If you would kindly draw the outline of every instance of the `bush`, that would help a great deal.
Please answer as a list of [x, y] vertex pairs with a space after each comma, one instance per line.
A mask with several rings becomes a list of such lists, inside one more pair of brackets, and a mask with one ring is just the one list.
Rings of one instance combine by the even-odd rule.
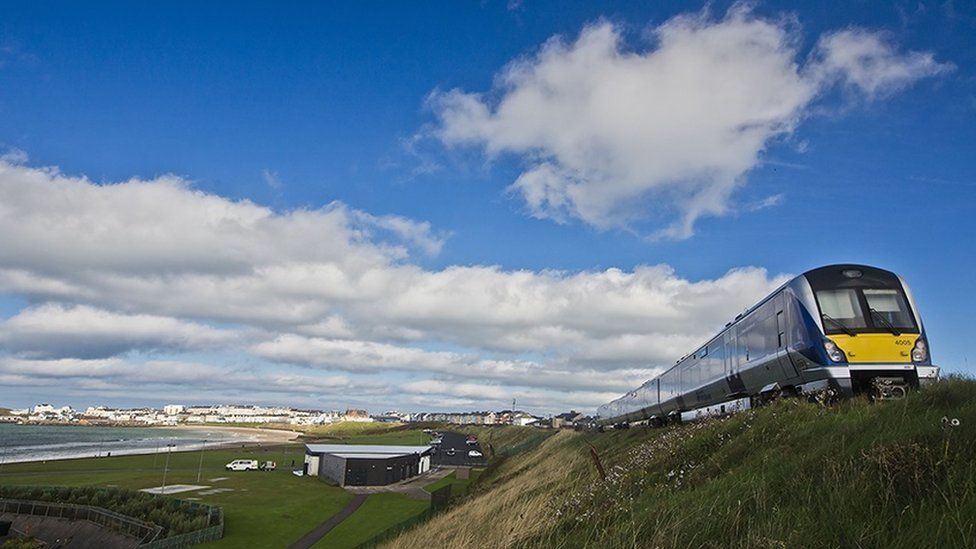
[[94, 506], [145, 522], [162, 527], [161, 537], [169, 537], [209, 527], [210, 513], [207, 507], [176, 499], [159, 497], [141, 492], [116, 488], [104, 488], [88, 486], [80, 487], [43, 487], [21, 486], [0, 486], [0, 498]]

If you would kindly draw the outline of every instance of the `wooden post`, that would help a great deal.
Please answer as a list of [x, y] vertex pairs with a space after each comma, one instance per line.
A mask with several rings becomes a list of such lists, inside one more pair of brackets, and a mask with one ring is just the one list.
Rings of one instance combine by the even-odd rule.
[[606, 476], [605, 471], [603, 467], [597, 452], [594, 447], [590, 444], [587, 445], [590, 447], [590, 453], [593, 460], [602, 480], [606, 480]]

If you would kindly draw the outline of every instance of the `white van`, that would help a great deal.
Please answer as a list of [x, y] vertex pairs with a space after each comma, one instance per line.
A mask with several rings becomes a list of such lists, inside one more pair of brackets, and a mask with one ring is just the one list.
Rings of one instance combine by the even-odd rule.
[[239, 459], [226, 464], [225, 468], [231, 471], [235, 471], [258, 470], [259, 465], [257, 460]]

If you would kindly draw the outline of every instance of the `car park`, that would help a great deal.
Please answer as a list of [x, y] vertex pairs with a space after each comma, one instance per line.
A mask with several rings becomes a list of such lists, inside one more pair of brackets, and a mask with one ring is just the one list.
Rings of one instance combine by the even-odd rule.
[[258, 470], [259, 468], [258, 460], [242, 459], [237, 459], [225, 465], [226, 470], [237, 471]]

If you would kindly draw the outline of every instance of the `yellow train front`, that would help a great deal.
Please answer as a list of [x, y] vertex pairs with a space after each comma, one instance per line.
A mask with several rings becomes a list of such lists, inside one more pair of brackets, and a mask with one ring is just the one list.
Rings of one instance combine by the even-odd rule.
[[820, 370], [826, 379], [846, 394], [867, 392], [881, 398], [903, 396], [905, 387], [915, 387], [937, 378], [938, 369], [932, 365], [927, 341], [915, 301], [906, 283], [894, 273], [873, 267], [842, 265], [816, 269], [803, 275], [811, 287], [814, 300], [806, 299], [802, 305], [819, 316], [819, 325], [807, 326], [823, 336], [824, 352], [812, 374]]
[[678, 360], [675, 365], [638, 388], [598, 409], [599, 424], [608, 425], [648, 421], [657, 423], [677, 418], [688, 412], [719, 413], [753, 404], [758, 399], [775, 394], [804, 394], [832, 390], [845, 397], [864, 392], [881, 399], [902, 397], [906, 390], [936, 380], [940, 369], [932, 364], [925, 332], [916, 303], [904, 279], [887, 270], [861, 265], [833, 265], [812, 270], [794, 278], [736, 318], [701, 347]]

